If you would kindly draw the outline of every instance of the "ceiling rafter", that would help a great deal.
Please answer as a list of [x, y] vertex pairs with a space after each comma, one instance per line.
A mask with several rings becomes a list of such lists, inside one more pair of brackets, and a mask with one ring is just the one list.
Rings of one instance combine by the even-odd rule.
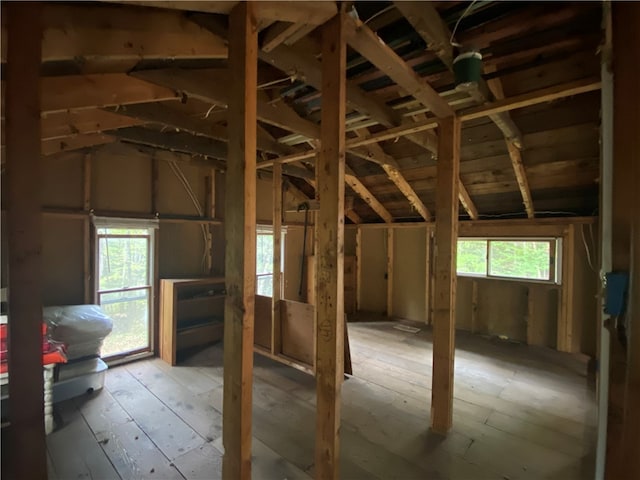
[[[403, 89], [426, 107], [438, 118], [453, 116], [455, 112], [451, 106], [399, 56], [381, 39], [372, 30], [359, 20], [348, 17], [345, 21], [347, 40], [350, 45], [380, 70], [386, 74]], [[477, 210], [461, 180], [459, 180], [460, 189], [460, 200], [464, 208], [472, 218], [477, 218]]]
[[[376, 143], [371, 143], [367, 148], [370, 157], [379, 161], [382, 168], [385, 172], [390, 181], [394, 184], [407, 199], [412, 207], [416, 210], [425, 221], [431, 221], [431, 214], [420, 198], [402, 174], [397, 163], [391, 156], [386, 153], [380, 145]], [[356, 131], [356, 135], [361, 136], [369, 135], [368, 129], [364, 128]]]
[[[395, 5], [424, 40], [428, 46], [440, 59], [448, 69], [453, 70], [453, 46], [451, 40], [453, 36], [448, 27], [441, 18], [434, 6], [428, 3], [412, 1], [411, 2], [395, 1]], [[527, 215], [532, 219], [534, 215], [533, 204], [520, 152], [523, 147], [522, 134], [507, 111], [488, 115], [494, 124], [502, 131], [508, 152], [520, 190]], [[492, 85], [487, 85], [482, 78], [480, 82], [467, 84], [463, 89], [481, 105], [491, 100], [491, 93], [499, 100], [504, 98], [501, 81], [497, 78], [492, 80]]]
[[120, 73], [108, 74], [74, 75], [41, 78], [41, 112], [46, 113], [124, 105], [129, 104], [161, 101], [168, 100], [177, 100], [178, 97], [174, 90]]
[[348, 43], [353, 48], [381, 71], [387, 75], [405, 91], [431, 110], [435, 116], [444, 118], [455, 114], [451, 106], [400, 57], [368, 27], [362, 22], [347, 16], [345, 20], [345, 31]]
[[[164, 69], [160, 70], [139, 71], [131, 74], [137, 77], [200, 99], [207, 102], [219, 105], [228, 105], [228, 100], [227, 88], [228, 82], [228, 74], [226, 69], [207, 70], [194, 72], [180, 69]], [[320, 138], [320, 127], [314, 123], [301, 117], [290, 107], [283, 102], [268, 103], [264, 96], [259, 95], [257, 105], [258, 120], [307, 136], [312, 140]], [[355, 182], [351, 178], [345, 180], [363, 199], [369, 205], [375, 205], [374, 211], [382, 216], [386, 210], [382, 211], [379, 207], [380, 203], [359, 181]], [[113, 132], [118, 135], [123, 135], [127, 132]]]
[[[42, 62], [56, 62], [73, 61], [79, 64], [83, 73], [116, 69], [125, 72], [142, 60], [167, 58], [180, 59], [223, 59], [228, 57], [228, 47], [223, 39], [209, 31], [191, 22], [185, 22], [181, 12], [157, 9], [144, 10], [118, 5], [90, 5], [78, 3], [64, 4], [55, 2], [43, 4], [43, 27]], [[6, 61], [6, 41], [1, 43], [2, 61]], [[6, 32], [3, 26], [2, 34], [5, 41]]]
[[[122, 116], [128, 116], [146, 122], [158, 123], [197, 135], [205, 136], [225, 142], [229, 141], [228, 130], [226, 126], [213, 124], [209, 121], [189, 115], [162, 103], [149, 103], [124, 106], [116, 111]], [[295, 150], [278, 142], [262, 129], [258, 129], [257, 146], [259, 150], [275, 154], [286, 154], [291, 153]]]

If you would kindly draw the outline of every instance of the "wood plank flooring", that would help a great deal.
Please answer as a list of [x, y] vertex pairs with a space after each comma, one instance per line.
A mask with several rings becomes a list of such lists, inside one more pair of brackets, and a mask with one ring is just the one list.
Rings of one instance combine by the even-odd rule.
[[[426, 328], [415, 334], [394, 329], [391, 322], [349, 324], [354, 376], [343, 385], [341, 444], [341, 478], [348, 479], [582, 479], [592, 478], [595, 435], [595, 411], [593, 386], [586, 373], [585, 359], [541, 348], [501, 342], [463, 333], [457, 335], [455, 374], [454, 428], [446, 438], [429, 432], [431, 373], [431, 332]], [[55, 405], [57, 429], [47, 437], [50, 479], [220, 479], [222, 455], [222, 344], [195, 353], [178, 367], [170, 367], [159, 359], [151, 359], [109, 369], [104, 391]], [[308, 479], [314, 476], [315, 381], [312, 377], [257, 355], [255, 359], [253, 422], [253, 479]]]

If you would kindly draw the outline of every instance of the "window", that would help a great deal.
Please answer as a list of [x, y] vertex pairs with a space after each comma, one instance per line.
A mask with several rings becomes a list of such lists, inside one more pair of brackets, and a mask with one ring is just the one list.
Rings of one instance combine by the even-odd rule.
[[96, 301], [113, 321], [113, 329], [110, 335], [105, 338], [102, 349], [102, 356], [112, 361], [126, 357], [151, 351], [153, 336], [152, 326], [154, 289], [153, 284], [154, 235], [158, 221], [93, 217], [93, 222], [96, 228], [95, 264], [96, 274]]
[[497, 239], [458, 239], [457, 270], [458, 275], [466, 275], [505, 278], [559, 283], [560, 279], [556, 254], [560, 243], [559, 239]]
[[[272, 227], [268, 226], [258, 226], [257, 231], [256, 254], [256, 294], [271, 297], [273, 294], [273, 245], [274, 240]], [[282, 263], [284, 260], [284, 241], [286, 232], [283, 228], [281, 242], [281, 255]], [[283, 272], [283, 267], [280, 268]]]

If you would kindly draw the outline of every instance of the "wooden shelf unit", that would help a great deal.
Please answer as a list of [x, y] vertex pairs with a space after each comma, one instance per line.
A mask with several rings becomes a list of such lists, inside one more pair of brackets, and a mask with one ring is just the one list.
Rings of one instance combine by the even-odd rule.
[[179, 352], [187, 348], [216, 342], [223, 338], [225, 285], [225, 279], [221, 277], [210, 278], [174, 279], [160, 279], [160, 357], [171, 365], [176, 365]]

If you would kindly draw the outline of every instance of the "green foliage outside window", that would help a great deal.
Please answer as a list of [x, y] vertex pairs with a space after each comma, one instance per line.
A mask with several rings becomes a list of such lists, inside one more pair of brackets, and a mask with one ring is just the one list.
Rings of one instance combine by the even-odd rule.
[[256, 273], [257, 275], [256, 288], [257, 295], [272, 296], [273, 292], [272, 284], [273, 262], [273, 234], [257, 234], [256, 257]]
[[521, 240], [459, 239], [458, 243], [457, 262], [457, 274], [515, 278], [535, 280], [553, 280], [552, 271], [553, 260], [550, 240]]
[[100, 237], [99, 242], [99, 290], [111, 290], [141, 286], [149, 284], [148, 275], [148, 238], [120, 238]]
[[459, 240], [457, 246], [458, 250], [457, 257], [457, 272], [463, 274], [482, 275], [486, 275], [487, 268], [486, 259], [486, 240]]
[[489, 241], [489, 274], [495, 276], [544, 280], [550, 280], [550, 243], [547, 241]]

